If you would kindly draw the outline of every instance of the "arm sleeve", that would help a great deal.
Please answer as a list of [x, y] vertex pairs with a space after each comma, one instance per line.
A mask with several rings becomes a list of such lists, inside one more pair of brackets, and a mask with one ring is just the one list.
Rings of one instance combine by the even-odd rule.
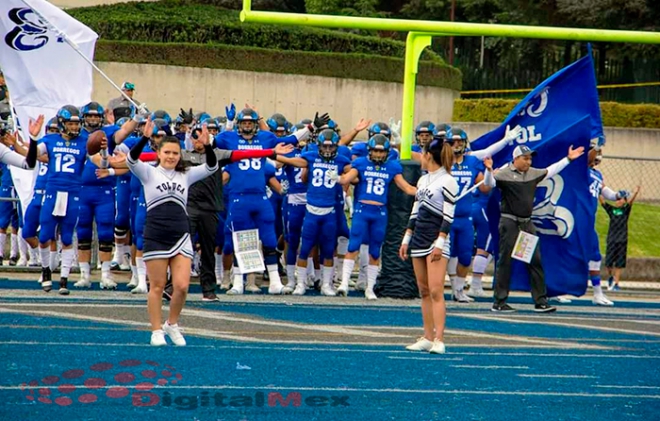
[[139, 160], [142, 151], [144, 147], [148, 142], [149, 138], [143, 136], [133, 147], [128, 155], [127, 159], [127, 163], [132, 173], [143, 183], [147, 182], [149, 178], [149, 173], [153, 168], [149, 165], [145, 164]]
[[215, 154], [211, 145], [205, 145], [205, 150], [206, 164], [193, 167], [188, 170], [188, 178], [189, 186], [215, 173], [218, 169], [218, 163], [217, 158]]
[[443, 220], [442, 224], [440, 228], [440, 232], [447, 234], [449, 234], [454, 219], [454, 215], [456, 199], [459, 192], [458, 185], [455, 181], [448, 185], [443, 187], [443, 195], [444, 199], [443, 208]]
[[618, 197], [617, 193], [610, 188], [606, 186], [604, 187], [603, 187], [601, 191], [601, 195], [607, 200], [614, 201], [618, 200]]
[[499, 152], [504, 149], [509, 141], [507, 139], [503, 139], [491, 145], [485, 149], [471, 152], [470, 155], [474, 156], [480, 160], [482, 160], [488, 157], [491, 157]]
[[567, 166], [569, 165], [571, 161], [567, 158], [563, 158], [563, 159], [553, 164], [546, 168], [547, 173], [543, 179], [544, 180], [551, 178], [556, 175], [560, 172]]
[[484, 173], [484, 184], [487, 186], [491, 187], [495, 187], [496, 186], [496, 182], [495, 178], [490, 170], [486, 169]]
[[35, 168], [37, 161], [37, 140], [35, 139], [31, 139], [29, 146], [27, 155], [26, 159], [27, 169], [31, 169]]
[[240, 161], [244, 159], [257, 158], [267, 158], [276, 159], [276, 152], [272, 149], [265, 149], [263, 150], [237, 150], [231, 151], [230, 162], [235, 162]]

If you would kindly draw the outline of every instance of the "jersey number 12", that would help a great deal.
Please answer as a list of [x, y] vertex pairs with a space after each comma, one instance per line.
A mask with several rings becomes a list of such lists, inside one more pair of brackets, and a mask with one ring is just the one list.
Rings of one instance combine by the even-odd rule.
[[69, 173], [75, 173], [75, 169], [71, 167], [75, 164], [75, 156], [68, 154], [65, 155], [57, 153], [59, 154], [55, 154], [56, 162], [55, 161], [56, 172]]

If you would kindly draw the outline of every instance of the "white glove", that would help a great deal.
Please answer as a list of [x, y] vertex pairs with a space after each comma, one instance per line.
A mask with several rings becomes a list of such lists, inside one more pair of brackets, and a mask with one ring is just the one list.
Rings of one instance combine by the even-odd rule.
[[345, 211], [346, 209], [351, 217], [353, 214], [353, 200], [352, 196], [348, 196], [348, 194], [345, 198]]
[[395, 122], [394, 118], [390, 118], [389, 123], [390, 128], [393, 133], [396, 132], [398, 135], [400, 132], [401, 124], [401, 120], [398, 120], [398, 122]]
[[326, 176], [329, 180], [333, 181], [337, 181], [339, 177], [337, 172], [334, 170], [329, 170], [326, 172]]
[[519, 124], [513, 129], [511, 131], [510, 126], [507, 125], [506, 132], [504, 139], [507, 140], [508, 145], [512, 145], [514, 140], [518, 138], [519, 134], [522, 132], [522, 128]]
[[146, 103], [143, 103], [139, 105], [137, 109], [136, 114], [144, 116], [148, 115], [150, 113], [146, 105]]

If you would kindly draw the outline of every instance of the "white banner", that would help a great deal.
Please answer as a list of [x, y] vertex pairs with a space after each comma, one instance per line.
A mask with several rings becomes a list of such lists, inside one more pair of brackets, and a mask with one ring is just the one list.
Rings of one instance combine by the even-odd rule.
[[[89, 58], [93, 58], [97, 34], [46, 0], [0, 0], [0, 67], [3, 71], [16, 116], [16, 121], [20, 126], [23, 137], [28, 140], [28, 122], [43, 113], [46, 120], [52, 118], [62, 106], [69, 104], [79, 107], [91, 101], [92, 85], [92, 66], [69, 45], [64, 40], [64, 35], [79, 47], [80, 51]], [[29, 201], [36, 171], [24, 171], [12, 168], [12, 174], [17, 192], [22, 202], [24, 212]], [[62, 32], [56, 32], [50, 25]]]

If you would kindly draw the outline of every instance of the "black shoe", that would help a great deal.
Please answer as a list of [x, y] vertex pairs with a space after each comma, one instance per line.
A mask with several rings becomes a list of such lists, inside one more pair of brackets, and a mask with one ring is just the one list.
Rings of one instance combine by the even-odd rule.
[[546, 303], [544, 304], [539, 304], [535, 305], [534, 311], [540, 313], [545, 313], [554, 312], [557, 310], [556, 307], [550, 306], [550, 305]]
[[493, 305], [491, 309], [492, 312], [503, 313], [512, 313], [516, 311], [516, 310], [507, 304], [506, 303], [501, 305], [493, 304]]
[[49, 267], [42, 267], [42, 281], [41, 285], [44, 292], [50, 292], [52, 289], [52, 275], [51, 271]]
[[215, 302], [219, 301], [219, 299], [215, 293], [216, 292], [208, 292], [203, 294], [203, 301], [206, 302]]
[[68, 285], [68, 279], [66, 278], [61, 278], [60, 283], [59, 294], [62, 295], [69, 295], [70, 292], [69, 291], [67, 287]]
[[16, 266], [16, 265], [18, 261], [18, 257], [16, 256], [12, 257], [10, 257], [9, 261], [9, 265], [12, 266]]

